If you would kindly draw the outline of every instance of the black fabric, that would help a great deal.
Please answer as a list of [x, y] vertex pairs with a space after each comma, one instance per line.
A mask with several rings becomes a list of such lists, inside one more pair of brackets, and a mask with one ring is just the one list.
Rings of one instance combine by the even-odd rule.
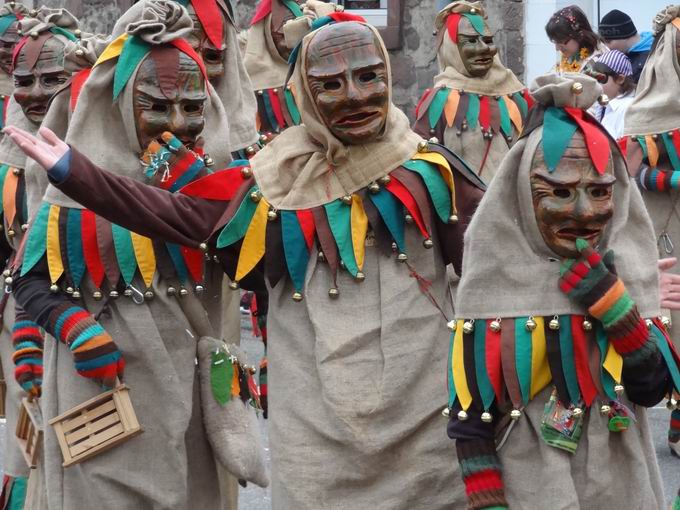
[[627, 55], [631, 62], [633, 73], [630, 78], [636, 85], [640, 78], [641, 74], [646, 62], [649, 55], [650, 51], [640, 51], [638, 52], [631, 52]]
[[624, 356], [623, 373], [623, 383], [627, 397], [632, 403], [646, 407], [652, 407], [658, 404], [672, 389], [672, 382], [669, 370], [658, 350], [644, 362], [633, 365]]
[[620, 10], [614, 9], [605, 15], [601, 20], [598, 29], [599, 34], [603, 39], [607, 40], [626, 39], [633, 36], [638, 32], [630, 16]]

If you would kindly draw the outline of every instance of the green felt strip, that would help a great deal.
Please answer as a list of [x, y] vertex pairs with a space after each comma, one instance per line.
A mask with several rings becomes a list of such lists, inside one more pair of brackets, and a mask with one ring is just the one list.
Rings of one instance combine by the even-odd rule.
[[137, 265], [135, 254], [130, 231], [116, 224], [112, 224], [112, 234], [116, 256], [122, 277], [127, 285], [131, 284], [136, 271]]
[[25, 508], [26, 496], [28, 477], [19, 476], [14, 478], [11, 487], [11, 491], [9, 495], [8, 500], [6, 503], [5, 510], [24, 510]]
[[451, 197], [450, 190], [436, 166], [424, 160], [409, 160], [401, 166], [420, 175], [424, 182], [434, 206], [438, 216], [442, 222], [448, 223], [448, 219], [451, 212]]
[[50, 203], [43, 202], [30, 229], [26, 243], [23, 262], [20, 275], [23, 276], [31, 270], [35, 265], [44, 255], [46, 251], [47, 239], [47, 230], [50, 207]]
[[662, 137], [666, 151], [668, 155], [672, 166], [674, 171], [680, 171], [680, 158], [672, 141], [668, 133], [663, 133]]
[[512, 136], [512, 124], [508, 109], [504, 99], [500, 98], [496, 101], [499, 109], [500, 117], [500, 126], [501, 130], [505, 136]]
[[11, 14], [1, 17], [0, 18], [0, 36], [4, 34], [11, 25], [13, 22], [17, 21], [17, 17], [13, 14]]
[[298, 4], [293, 0], [282, 0], [282, 2], [289, 11], [297, 18], [303, 16], [303, 12]]
[[166, 248], [171, 259], [176, 272], [180, 282], [185, 283], [188, 278], [188, 270], [185, 262], [181, 252], [181, 248], [179, 245], [172, 243], [166, 243]]
[[303, 290], [307, 266], [309, 261], [309, 253], [305, 239], [297, 215], [295, 211], [280, 211], [282, 226], [282, 233], [284, 253], [289, 274], [296, 290], [301, 291]]
[[61, 27], [53, 26], [48, 30], [52, 33], [56, 35], [61, 35], [73, 42], [76, 42], [78, 39], [74, 34], [67, 30]]
[[468, 19], [470, 23], [476, 32], [481, 35], [484, 35], [484, 21], [482, 17], [478, 14], [466, 13], [462, 13], [462, 17], [463, 16]]
[[381, 187], [379, 192], [374, 194], [368, 194], [371, 200], [378, 210], [380, 215], [387, 227], [400, 252], [406, 253], [406, 249], [404, 233], [405, 224], [404, 213], [404, 209], [401, 203], [392, 194]]
[[268, 121], [273, 131], [278, 131], [283, 129], [283, 126], [279, 126], [273, 110], [268, 92], [264, 89], [262, 97], [263, 102]]
[[525, 406], [529, 402], [532, 374], [532, 333], [526, 329], [526, 323], [529, 317], [518, 317], [515, 321], [515, 360], [516, 370], [523, 402]]
[[434, 129], [441, 117], [449, 95], [452, 90], [447, 87], [443, 87], [437, 91], [428, 109], [428, 117], [430, 128]]
[[568, 115], [563, 109], [554, 107], [548, 107], [545, 112], [544, 117], [543, 139], [542, 142], [545, 162], [548, 169], [551, 172], [555, 171], [574, 134], [577, 130], [577, 126], [575, 122], [571, 121]]
[[294, 97], [291, 91], [287, 87], [284, 94], [288, 111], [295, 125], [300, 125], [301, 117], [295, 101]]
[[644, 136], [637, 136], [636, 139], [640, 145], [643, 153], [643, 159], [648, 161], [648, 150], [645, 138]]
[[602, 386], [606, 395], [612, 400], [616, 400], [617, 396], [614, 390], [615, 384], [616, 384], [613, 378], [602, 366], [606, 358], [609, 346], [609, 341], [605, 331], [601, 323], [597, 321], [594, 326], [596, 339], [600, 353], [600, 377]]
[[68, 208], [67, 227], [67, 254], [70, 271], [74, 286], [79, 287], [85, 272], [86, 266], [83, 251], [81, 219], [81, 209]]
[[216, 401], [223, 406], [227, 404], [231, 398], [231, 384], [233, 376], [233, 366], [226, 353], [221, 351], [211, 353], [211, 363], [210, 378], [212, 393]]
[[575, 364], [571, 319], [571, 315], [564, 315], [559, 317], [560, 328], [559, 329], [560, 351], [562, 358], [562, 368], [567, 387], [568, 392], [572, 403], [577, 403], [580, 399], [580, 390], [578, 382]]
[[528, 104], [526, 100], [520, 92], [515, 92], [517, 93], [512, 94], [512, 99], [517, 105], [520, 111], [522, 118], [525, 119], [528, 114]]
[[336, 242], [339, 254], [347, 269], [354, 277], [359, 271], [353, 248], [351, 230], [351, 206], [346, 204], [340, 200], [336, 200], [324, 205], [332, 234]]
[[115, 101], [131, 77], [138, 65], [150, 50], [151, 46], [141, 39], [131, 35], [124, 43], [121, 54], [118, 59], [115, 69], [113, 92], [113, 98]]
[[257, 203], [250, 198], [251, 194], [258, 191], [258, 186], [253, 186], [246, 194], [238, 209], [232, 218], [222, 230], [217, 240], [217, 248], [223, 248], [231, 245], [243, 238], [246, 233], [257, 207]]
[[676, 362], [668, 342], [665, 336], [658, 328], [655, 324], [652, 324], [651, 331], [653, 333], [653, 337], [656, 341], [660, 351], [669, 370], [675, 391], [680, 391], [680, 370]]
[[468, 93], [469, 100], [468, 103], [468, 108], [466, 114], [467, 123], [470, 130], [476, 129], [479, 120], [480, 106], [480, 99], [478, 95]]
[[486, 365], [486, 320], [477, 320], [475, 324], [474, 335], [474, 345], [475, 369], [478, 387], [485, 411], [489, 409], [494, 401], [495, 395], [494, 389], [488, 376], [488, 371]]

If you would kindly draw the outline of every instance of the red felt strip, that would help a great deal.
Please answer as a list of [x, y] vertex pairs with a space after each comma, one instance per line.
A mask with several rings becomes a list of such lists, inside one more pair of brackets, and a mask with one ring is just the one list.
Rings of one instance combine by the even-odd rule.
[[14, 68], [16, 65], [16, 60], [21, 50], [26, 44], [28, 42], [29, 38], [28, 36], [24, 36], [15, 46], [13, 51], [12, 58], [12, 67]]
[[356, 22], [366, 23], [366, 19], [360, 15], [352, 14], [343, 10], [342, 12], [335, 12], [330, 14], [329, 17], [333, 19], [336, 23], [352, 21], [358, 21]]
[[447, 18], [446, 22], [447, 26], [447, 30], [450, 38], [456, 45], [458, 42], [458, 30], [459, 22], [461, 18], [461, 14], [457, 13], [451, 13]]
[[533, 106], [535, 102], [528, 89], [524, 89], [522, 93], [523, 96], [527, 103], [529, 109]]
[[570, 107], [563, 108], [577, 124], [583, 133], [588, 149], [593, 164], [600, 175], [604, 174], [609, 160], [609, 140], [602, 127], [593, 120], [585, 116], [584, 110]]
[[160, 183], [160, 186], [164, 189], [170, 189], [172, 186], [187, 170], [196, 160], [195, 155], [188, 151], [177, 163], [175, 163], [171, 169], [171, 174], [167, 181]]
[[625, 136], [618, 140], [618, 144], [624, 159], [627, 157], [627, 149], [628, 141], [629, 137]]
[[415, 110], [416, 118], [420, 119], [421, 115], [420, 114], [420, 110], [423, 104], [427, 98], [433, 91], [434, 89], [427, 88], [429, 89], [426, 89], [421, 98], [416, 106]]
[[92, 68], [87, 68], [80, 71], [73, 75], [71, 85], [70, 109], [74, 112], [80, 93], [85, 82], [91, 74]]
[[82, 210], [81, 215], [81, 232], [83, 247], [83, 254], [86, 265], [91, 278], [96, 287], [100, 288], [102, 284], [104, 276], [104, 267], [99, 252], [97, 240], [95, 215], [92, 211], [86, 210]]
[[219, 171], [205, 176], [181, 188], [180, 192], [186, 195], [211, 200], [228, 201], [232, 200], [239, 189], [246, 179], [241, 175], [241, 169], [246, 167], [237, 167]]
[[200, 249], [195, 249], [182, 246], [181, 249], [182, 255], [188, 270], [195, 283], [199, 283], [203, 281], [203, 262], [204, 258], [203, 253]]
[[479, 120], [480, 124], [483, 129], [488, 131], [490, 126], [490, 113], [489, 96], [481, 96], [480, 101], [480, 105]]
[[590, 406], [597, 395], [597, 389], [592, 379], [588, 362], [588, 351], [585, 333], [582, 326], [583, 318], [578, 316], [574, 315], [571, 317], [572, 325], [572, 332], [575, 366], [578, 381], [586, 406]]
[[200, 69], [204, 78], [206, 84], [209, 82], [208, 77], [205, 65], [202, 59], [190, 45], [185, 39], [173, 39], [170, 43], [182, 52], [191, 58], [196, 62]]
[[307, 209], [308, 210], [300, 210], [296, 211], [296, 213], [308, 250], [311, 250], [314, 244], [315, 232], [315, 227], [314, 218], [311, 210]]
[[389, 183], [385, 186], [393, 195], [399, 199], [414, 219], [416, 224], [424, 237], [429, 240], [430, 235], [426, 227], [421, 213], [414, 198], [409, 191], [400, 181], [395, 178], [392, 178]]
[[214, 46], [219, 49], [223, 47], [223, 17], [215, 0], [192, 0], [191, 2], [194, 8], [196, 14], [201, 23], [206, 34]]
[[486, 340], [486, 362], [487, 374], [493, 388], [498, 401], [502, 400], [503, 394], [501, 355], [501, 331], [493, 332], [490, 326], [492, 321], [487, 321]]
[[254, 15], [252, 19], [250, 24], [251, 26], [257, 23], [263, 19], [271, 13], [272, 7], [272, 0], [261, 0], [258, 4]]
[[680, 156], [680, 130], [676, 129], [671, 132], [671, 139], [672, 141], [677, 154]]
[[266, 91], [270, 100], [270, 104], [272, 105], [272, 109], [278, 125], [282, 127], [282, 128], [286, 125], [281, 106], [279, 99], [276, 93], [274, 93], [273, 89], [267, 89]]

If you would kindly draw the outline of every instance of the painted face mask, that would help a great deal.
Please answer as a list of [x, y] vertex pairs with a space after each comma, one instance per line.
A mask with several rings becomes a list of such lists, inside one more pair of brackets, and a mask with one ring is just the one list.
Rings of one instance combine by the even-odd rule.
[[[216, 85], [223, 76], [225, 72], [224, 61], [224, 56], [225, 50], [220, 48], [216, 48], [210, 40], [197, 16], [193, 7], [190, 3], [187, 8], [194, 25], [193, 31], [187, 36], [187, 40], [195, 51], [201, 56], [205, 64], [208, 78], [213, 85]], [[227, 22], [223, 14], [220, 10], [220, 16], [222, 16], [222, 28]]]
[[285, 23], [295, 18], [294, 14], [286, 8], [278, 6], [279, 8], [273, 8], [271, 16], [271, 36], [277, 51], [283, 59], [287, 60], [291, 53], [292, 49], [287, 47], [285, 43], [285, 39], [283, 31], [283, 27]]
[[555, 254], [565, 258], [579, 258], [579, 253], [575, 245], [576, 238], [585, 239], [591, 247], [596, 247], [605, 231], [606, 227], [613, 215], [613, 187], [615, 180], [611, 160], [602, 176], [597, 172], [589, 156], [588, 151], [581, 134], [577, 133], [573, 137], [556, 170], [551, 173], [546, 166], [543, 150], [539, 147], [534, 157], [530, 177], [533, 205], [538, 228], [546, 244]]
[[484, 27], [483, 35], [480, 35], [473, 27], [471, 23], [466, 17], [462, 17], [459, 22], [458, 29], [458, 42], [457, 44], [461, 59], [468, 74], [473, 77], [482, 77], [486, 75], [492, 67], [494, 58], [497, 53], [497, 49], [494, 42], [493, 36], [485, 22]]
[[146, 148], [153, 139], [160, 141], [163, 132], [170, 131], [187, 146], [192, 148], [205, 125], [204, 108], [207, 97], [204, 78], [197, 64], [189, 57], [173, 48], [154, 48], [139, 67], [133, 86], [133, 109], [138, 139], [141, 147]]
[[18, 21], [14, 21], [0, 37], [0, 69], [10, 76], [12, 73], [12, 57], [15, 45], [17, 44], [20, 39], [20, 35], [18, 33]]
[[373, 33], [366, 27], [356, 31], [356, 25], [339, 23], [323, 30], [313, 39], [308, 48], [306, 65], [309, 88], [322, 120], [335, 137], [347, 144], [364, 144], [372, 141], [382, 133], [386, 122], [389, 104], [389, 92], [386, 60], [375, 40]]
[[36, 45], [43, 44], [41, 39], [31, 40], [20, 50], [13, 73], [15, 84], [14, 97], [28, 119], [33, 123], [40, 124], [47, 113], [49, 101], [65, 82], [69, 79], [70, 75], [64, 68], [64, 43], [53, 36], [45, 40], [36, 60], [33, 54]]

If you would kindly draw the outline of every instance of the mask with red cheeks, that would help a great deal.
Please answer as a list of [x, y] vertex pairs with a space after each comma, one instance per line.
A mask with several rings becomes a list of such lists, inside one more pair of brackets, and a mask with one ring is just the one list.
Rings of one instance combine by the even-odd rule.
[[484, 23], [484, 34], [480, 35], [473, 27], [469, 20], [465, 17], [461, 17], [458, 28], [458, 42], [457, 44], [460, 56], [464, 66], [469, 75], [473, 77], [483, 77], [488, 73], [493, 64], [493, 59], [497, 52], [493, 37], [486, 23]]
[[[208, 78], [213, 85], [217, 84], [225, 73], [224, 58], [225, 49], [215, 47], [208, 37], [204, 29], [202, 24], [198, 18], [192, 5], [188, 4], [187, 9], [193, 22], [193, 29], [186, 39], [195, 51], [201, 56], [204, 61]], [[220, 9], [220, 15], [222, 18], [223, 33], [222, 38], [223, 41], [225, 27], [227, 20]]]
[[294, 14], [287, 8], [279, 3], [278, 1], [274, 0], [272, 6], [272, 10], [270, 18], [270, 27], [272, 39], [276, 49], [279, 54], [284, 60], [288, 60], [292, 49], [287, 47], [285, 43], [285, 39], [283, 31], [283, 26], [289, 21], [295, 19]]
[[10, 76], [12, 73], [12, 59], [14, 48], [20, 39], [18, 32], [18, 21], [14, 21], [0, 37], [0, 69]]
[[174, 48], [159, 47], [153, 48], [151, 52], [140, 65], [133, 84], [133, 107], [137, 136], [141, 147], [146, 149], [152, 140], [161, 141], [162, 132], [168, 131], [172, 133], [186, 145], [192, 148], [205, 126], [204, 107], [207, 98], [204, 78], [197, 63], [188, 56]]
[[[64, 69], [64, 43], [54, 37], [50, 37], [46, 40], [39, 38], [35, 40], [30, 38], [20, 50], [13, 73], [15, 85], [14, 97], [28, 119], [35, 124], [40, 124], [46, 115], [49, 102], [54, 95], [70, 77], [70, 73]], [[35, 55], [36, 50], [39, 51], [36, 60]], [[38, 50], [37, 45], [43, 46]]]
[[312, 98], [324, 123], [336, 138], [348, 145], [369, 143], [377, 138], [384, 130], [389, 106], [389, 92], [387, 64], [381, 48], [372, 31], [367, 27], [355, 22], [346, 22], [327, 26], [316, 35], [309, 44], [306, 57], [306, 66], [307, 78]]
[[557, 255], [564, 258], [579, 258], [579, 252], [574, 244], [577, 238], [585, 239], [591, 247], [595, 248], [601, 239], [609, 222], [613, 215], [613, 188], [615, 180], [611, 158], [604, 175], [600, 175], [595, 169], [589, 157], [587, 148], [581, 134], [576, 132], [555, 171], [550, 173], [545, 163], [543, 149], [539, 147], [534, 157], [530, 177], [533, 206], [538, 227], [545, 244]]

